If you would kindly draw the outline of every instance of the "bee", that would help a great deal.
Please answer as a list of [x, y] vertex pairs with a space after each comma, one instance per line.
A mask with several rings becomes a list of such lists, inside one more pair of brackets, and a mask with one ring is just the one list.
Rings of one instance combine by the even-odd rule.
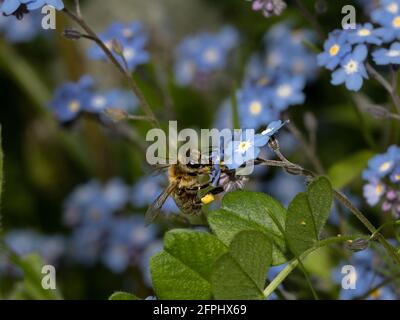
[[[208, 178], [207, 182], [201, 182], [201, 177], [209, 177], [214, 164], [201, 164], [197, 162], [190, 162], [187, 164], [183, 164], [183, 162], [178, 160], [176, 164], [173, 164], [168, 167], [168, 175], [169, 185], [150, 206], [147, 211], [145, 217], [145, 224], [148, 225], [152, 223], [158, 215], [163, 205], [170, 196], [173, 198], [177, 206], [182, 212], [185, 215], [197, 216], [201, 215], [203, 206], [214, 201], [214, 195], [218, 194], [223, 192], [223, 188], [212, 186], [212, 181]], [[199, 191], [211, 188], [211, 191], [205, 196], [200, 199]]]

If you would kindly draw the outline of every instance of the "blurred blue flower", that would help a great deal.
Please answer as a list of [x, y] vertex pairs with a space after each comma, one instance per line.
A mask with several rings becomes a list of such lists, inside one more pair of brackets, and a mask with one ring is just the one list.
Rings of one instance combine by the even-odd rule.
[[353, 91], [359, 91], [363, 84], [363, 78], [368, 79], [368, 75], [364, 66], [364, 62], [367, 57], [368, 51], [366, 45], [358, 45], [353, 51], [353, 52], [345, 56], [341, 63], [341, 67], [337, 70], [332, 73], [332, 78], [331, 83], [334, 85], [339, 85], [345, 83], [347, 89]]
[[265, 191], [272, 196], [280, 201], [286, 208], [289, 204], [299, 192], [303, 192], [305, 189], [305, 181], [303, 177], [291, 175], [283, 171], [278, 171], [276, 175], [269, 181], [262, 186]]
[[351, 45], [347, 42], [348, 36], [348, 32], [344, 30], [335, 30], [330, 33], [328, 38], [324, 44], [324, 52], [318, 55], [317, 60], [318, 58], [318, 65], [323, 66], [330, 70], [334, 70], [341, 62], [344, 56], [351, 51]]
[[212, 72], [220, 70], [224, 68], [227, 62], [228, 56], [231, 50], [237, 46], [239, 37], [237, 32], [232, 26], [225, 26], [222, 30], [215, 34], [207, 33], [203, 33], [184, 39], [176, 50], [176, 56], [174, 68], [175, 72], [175, 79], [178, 84], [182, 86], [186, 86], [192, 84], [196, 77], [200, 74], [206, 75]]
[[115, 219], [111, 225], [111, 229], [109, 232], [109, 239], [103, 254], [102, 259], [105, 265], [115, 272], [120, 273], [126, 270], [132, 263], [134, 257], [139, 255], [144, 249], [148, 245], [155, 239], [157, 231], [156, 227], [153, 225], [145, 227], [143, 217], [134, 216], [134, 217]]
[[30, 254], [37, 254], [41, 256], [46, 263], [57, 264], [58, 261], [65, 252], [65, 239], [60, 236], [47, 236], [41, 235], [33, 231], [29, 230], [12, 230], [6, 234], [4, 238], [6, 245], [18, 255], [22, 256]]
[[281, 77], [277, 82], [270, 94], [271, 94], [271, 101], [273, 108], [280, 112], [286, 110], [289, 106], [303, 104], [305, 100], [305, 96], [303, 90], [305, 86], [305, 82], [303, 77], [298, 76], [296, 77]]
[[[355, 281], [355, 289], [350, 288], [348, 289], [341, 288], [339, 299], [344, 300], [348, 300], [361, 297], [383, 282], [384, 278], [377, 270], [375, 265], [377, 257], [371, 248], [359, 252], [353, 253], [352, 257], [347, 265], [352, 265], [355, 269], [354, 278], [351, 280]], [[369, 300], [395, 300], [396, 296], [390, 285], [388, 285], [373, 292], [366, 298]], [[344, 264], [343, 264], [338, 268], [333, 270], [332, 275], [335, 282], [341, 285], [343, 278], [347, 275], [342, 273], [342, 268]]]
[[399, 64], [400, 64], [400, 43], [398, 42], [393, 42], [395, 43], [391, 44], [390, 49], [381, 48], [374, 51], [372, 54], [374, 61], [377, 65]]
[[139, 262], [139, 266], [142, 272], [146, 285], [151, 288], [152, 286], [151, 276], [149, 267], [150, 265], [150, 258], [162, 251], [163, 247], [163, 242], [159, 240], [153, 242], [147, 246], [141, 257]]
[[386, 18], [400, 13], [400, 1], [398, 0], [380, 0], [380, 4], [376, 9], [371, 12], [371, 17], [374, 22], [381, 24], [385, 23]]
[[371, 23], [367, 23], [363, 25], [357, 25], [355, 30], [350, 30], [348, 34], [348, 41], [352, 44], [357, 44], [366, 43], [370, 44], [381, 45], [382, 44], [382, 40], [380, 39], [379, 32], [376, 31]]
[[[124, 60], [115, 51], [113, 45], [113, 41], [117, 41], [122, 48], [122, 54], [127, 62], [128, 68], [132, 73], [139, 65], [147, 63], [150, 58], [149, 53], [145, 50], [148, 40], [148, 36], [144, 31], [141, 23], [134, 21], [127, 24], [124, 24], [117, 22], [108, 27], [106, 31], [100, 34], [99, 37], [104, 43], [108, 49], [112, 51], [116, 59], [124, 66]], [[104, 52], [97, 45], [93, 45], [88, 51], [89, 58], [96, 60], [107, 60], [108, 59]]]
[[72, 259], [81, 264], [88, 266], [92, 266], [98, 262], [99, 257], [102, 252], [105, 241], [105, 230], [101, 229], [94, 225], [85, 225], [74, 229], [73, 233], [69, 241], [68, 250], [68, 254]]
[[18, 19], [21, 19], [23, 15], [29, 12], [29, 11], [38, 9], [46, 5], [53, 6], [55, 9], [60, 10], [64, 9], [64, 5], [62, 0], [5, 0], [1, 6], [0, 10], [7, 16], [15, 14]]
[[363, 187], [363, 194], [367, 202], [370, 206], [374, 206], [379, 203], [379, 202], [385, 191], [385, 185], [380, 182], [370, 182]]
[[91, 98], [91, 93], [93, 85], [93, 81], [91, 77], [87, 76], [83, 76], [78, 83], [67, 83], [63, 85], [56, 89], [53, 99], [50, 103], [50, 106], [53, 110], [58, 120], [62, 122], [67, 122], [75, 119], [78, 115], [78, 114], [86, 109], [89, 103], [89, 99]]
[[[163, 191], [165, 187], [166, 179], [161, 175], [156, 176], [150, 176], [141, 178], [132, 188], [131, 201], [132, 205], [136, 208], [144, 208], [152, 204]], [[163, 206], [163, 210], [167, 212], [179, 212], [175, 203], [171, 197], [169, 197]]]
[[31, 41], [34, 38], [43, 30], [41, 27], [41, 21], [42, 17], [39, 12], [34, 12], [31, 14], [26, 16], [23, 20], [19, 20], [13, 16], [8, 16], [0, 15], [0, 34], [3, 34], [5, 38], [9, 41], [13, 43], [22, 43]]
[[107, 183], [104, 187], [103, 192], [103, 196], [106, 203], [108, 207], [112, 210], [120, 210], [125, 207], [129, 200], [130, 194], [130, 188], [119, 178], [114, 178]]
[[382, 39], [386, 42], [389, 42], [399, 37], [400, 33], [400, 0], [381, 0], [379, 7], [372, 11], [371, 15], [372, 21], [378, 23], [384, 27], [380, 30]]
[[400, 183], [400, 165], [398, 165], [393, 171], [393, 172], [390, 177], [390, 178], [393, 183]]
[[62, 0], [32, 0], [27, 4], [28, 10], [35, 10], [47, 5], [54, 7], [56, 10], [60, 10], [59, 11], [64, 9], [64, 4]]
[[89, 183], [79, 186], [69, 195], [65, 201], [64, 206], [64, 222], [69, 226], [75, 226], [83, 222], [83, 218], [86, 212], [90, 205], [96, 201], [101, 198], [102, 192], [101, 184], [97, 181], [90, 181]]
[[261, 126], [279, 117], [279, 114], [271, 108], [271, 104], [269, 91], [260, 89], [250, 86], [246, 86], [242, 90], [237, 91], [237, 98], [238, 110], [241, 128], [249, 128], [257, 129]]
[[32, 2], [32, 0], [4, 0], [4, 1], [1, 6], [0, 11], [2, 11], [4, 15], [8, 16], [14, 14], [18, 17], [17, 18], [21, 19], [23, 14], [28, 13], [28, 11], [26, 5], [30, 2]]

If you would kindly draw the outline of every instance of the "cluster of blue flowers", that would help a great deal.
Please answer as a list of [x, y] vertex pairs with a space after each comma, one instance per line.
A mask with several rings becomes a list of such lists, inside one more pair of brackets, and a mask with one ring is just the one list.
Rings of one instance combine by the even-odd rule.
[[[140, 65], [145, 64], [150, 60], [150, 56], [145, 48], [148, 42], [148, 34], [145, 32], [141, 23], [137, 21], [133, 21], [125, 24], [118, 22], [111, 24], [104, 32], [99, 35], [99, 37], [106, 46], [114, 55], [121, 65], [127, 64], [127, 68], [132, 72]], [[107, 57], [101, 48], [94, 44], [88, 51], [88, 57], [95, 60], [101, 60], [108, 61]]]
[[[256, 54], [251, 57], [246, 69], [246, 75], [241, 89], [236, 94], [240, 127], [257, 129], [265, 124], [280, 118], [281, 113], [291, 106], [304, 103], [305, 96], [303, 91], [307, 82], [313, 80], [318, 70], [315, 54], [311, 53], [304, 44], [305, 41], [312, 42], [314, 37], [313, 33], [307, 30], [292, 30], [290, 23], [281, 23], [269, 30], [264, 39], [266, 50], [261, 54]], [[225, 103], [225, 107], [219, 111], [224, 114], [217, 116], [226, 121], [231, 110], [230, 104]], [[231, 127], [231, 123], [226, 127]]]
[[400, 147], [392, 145], [386, 153], [377, 155], [369, 161], [367, 169], [363, 173], [363, 178], [368, 182], [364, 187], [364, 195], [369, 205], [375, 206], [379, 203], [382, 203], [382, 210], [386, 212], [391, 212], [396, 218], [400, 218]]
[[[332, 275], [334, 280], [341, 288], [339, 298], [342, 300], [349, 300], [363, 297], [370, 292], [370, 293], [366, 298], [369, 300], [397, 300], [398, 289], [398, 285], [393, 282], [387, 285], [374, 290], [372, 290], [382, 284], [385, 279], [385, 272], [389, 272], [388, 268], [376, 251], [369, 248], [368, 249], [358, 252], [352, 254], [350, 261], [343, 263], [340, 267], [333, 270]], [[346, 289], [342, 287], [343, 278], [347, 275], [342, 273], [342, 267], [345, 265], [352, 265], [355, 269], [355, 273], [350, 273], [351, 281], [356, 286]], [[396, 241], [390, 241], [395, 247], [399, 247]]]
[[23, 16], [31, 11], [39, 9], [46, 5], [51, 6], [58, 10], [64, 10], [64, 5], [62, 0], [4, 0], [0, 8], [0, 12], [7, 16], [11, 15], [15, 15], [20, 20]]
[[[4, 235], [4, 241], [8, 248], [20, 257], [31, 254], [36, 254], [42, 257], [43, 261], [48, 264], [55, 265], [59, 264], [66, 251], [66, 245], [67, 247], [66, 239], [62, 236], [58, 235], [46, 236], [31, 230], [19, 229], [10, 231]], [[0, 251], [0, 276], [20, 276], [21, 272], [10, 260], [5, 253]]]
[[175, 78], [177, 83], [182, 86], [187, 86], [197, 82], [201, 82], [213, 72], [221, 70], [226, 66], [230, 52], [238, 45], [239, 39], [238, 32], [232, 26], [227, 26], [215, 34], [207, 33], [203, 33], [184, 39], [176, 51], [176, 60], [174, 68], [175, 72]]
[[138, 102], [136, 98], [131, 92], [125, 90], [115, 89], [102, 92], [95, 91], [94, 84], [94, 80], [89, 76], [84, 76], [76, 83], [67, 83], [62, 85], [55, 91], [53, 99], [50, 103], [50, 106], [59, 122], [68, 122], [77, 118], [80, 114], [84, 112], [101, 115], [105, 111], [109, 109], [117, 109], [131, 112], [135, 110], [138, 105]]
[[371, 12], [371, 20], [380, 26], [376, 27], [370, 23], [358, 24], [352, 30], [349, 25], [347, 30], [335, 30], [331, 32], [324, 45], [324, 52], [318, 56], [318, 64], [325, 67], [333, 72], [331, 83], [335, 85], [345, 84], [347, 89], [353, 91], [359, 91], [363, 85], [364, 79], [368, 79], [368, 76], [365, 65], [367, 61], [369, 51], [376, 65], [396, 65], [400, 63], [400, 42], [396, 42], [400, 37], [400, 0], [381, 0], [380, 5]]
[[[146, 228], [144, 224], [144, 219], [142, 215], [126, 214], [134, 210], [144, 209], [153, 202], [162, 191], [161, 177], [149, 177], [140, 181], [132, 187], [128, 186], [119, 179], [114, 179], [104, 185], [97, 181], [92, 181], [75, 189], [65, 202], [64, 219], [67, 226], [74, 228], [69, 248], [69, 252], [72, 258], [79, 263], [90, 266], [100, 261], [114, 272], [120, 273], [126, 270], [129, 266], [136, 265], [142, 268], [143, 274], [148, 275], [148, 264], [144, 262], [155, 250], [160, 250], [160, 243], [156, 241], [157, 229], [154, 225]], [[173, 212], [176, 208], [171, 201], [162, 208], [166, 211]]]

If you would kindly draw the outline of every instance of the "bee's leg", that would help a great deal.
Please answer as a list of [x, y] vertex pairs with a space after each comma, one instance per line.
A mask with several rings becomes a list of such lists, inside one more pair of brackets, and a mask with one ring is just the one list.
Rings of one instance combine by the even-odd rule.
[[225, 191], [223, 187], [217, 187], [213, 189], [208, 193], [214, 194], [212, 195], [217, 195], [223, 193]]

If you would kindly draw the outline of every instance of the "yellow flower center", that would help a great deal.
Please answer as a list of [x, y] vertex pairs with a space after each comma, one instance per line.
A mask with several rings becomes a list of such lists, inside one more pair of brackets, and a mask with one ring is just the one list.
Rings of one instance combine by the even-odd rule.
[[350, 60], [344, 67], [347, 74], [352, 74], [357, 72], [358, 70], [358, 62], [354, 60]]
[[396, 181], [400, 181], [400, 174], [396, 174], [394, 177], [394, 178]]
[[332, 56], [336, 56], [340, 50], [340, 46], [336, 44], [334, 45], [330, 48], [329, 53]]
[[387, 162], [383, 163], [379, 168], [379, 171], [382, 172], [384, 172], [388, 170], [388, 168], [389, 170], [392, 164], [391, 162]]
[[262, 109], [262, 104], [258, 101], [254, 101], [250, 104], [249, 108], [250, 110], [250, 112], [252, 115], [257, 115], [261, 113]]
[[392, 26], [395, 28], [400, 28], [400, 16], [396, 16], [393, 20], [392, 22]]
[[282, 85], [278, 87], [277, 92], [278, 96], [284, 98], [285, 98], [289, 97], [292, 93], [292, 89], [290, 85]]
[[376, 290], [375, 290], [371, 293], [370, 297], [374, 299], [379, 299], [381, 295], [381, 291], [378, 289]]
[[239, 152], [243, 154], [247, 152], [251, 147], [252, 145], [250, 141], [242, 141], [237, 148], [236, 152]]
[[376, 187], [376, 191], [377, 195], [381, 195], [383, 192], [383, 186], [382, 184], [378, 184]]
[[258, 85], [263, 86], [267, 85], [270, 81], [267, 77], [264, 77], [260, 78], [257, 82]]
[[76, 112], [80, 109], [80, 105], [79, 101], [75, 100], [74, 100], [69, 103], [68, 107], [71, 112]]
[[365, 28], [364, 28], [360, 30], [359, 29], [358, 34], [360, 36], [369, 36], [371, 33], [371, 31]]

